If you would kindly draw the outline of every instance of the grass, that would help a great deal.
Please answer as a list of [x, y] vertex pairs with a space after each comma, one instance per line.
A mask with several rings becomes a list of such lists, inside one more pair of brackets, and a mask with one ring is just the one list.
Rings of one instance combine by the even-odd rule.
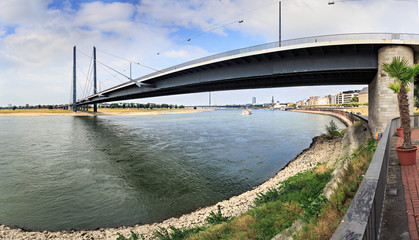
[[324, 203], [319, 215], [308, 219], [301, 230], [293, 234], [293, 238], [297, 240], [316, 239], [330, 239], [347, 210], [362, 180], [376, 149], [376, 141], [373, 139], [369, 139], [367, 144], [363, 145], [352, 155], [352, 159], [344, 170], [342, 180], [338, 183], [338, 187], [334, 191], [329, 200]]
[[316, 199], [331, 178], [331, 170], [320, 167], [315, 171], [309, 171], [298, 174], [280, 183], [279, 187], [274, 189], [270, 189], [267, 193], [259, 195], [255, 201], [256, 207], [228, 222], [226, 222], [210, 227], [204, 231], [190, 235], [187, 239], [270, 239], [282, 231], [288, 228], [299, 218], [310, 212], [305, 210], [311, 205], [311, 199]]
[[[212, 211], [206, 222], [211, 224], [205, 227], [196, 227], [188, 229], [178, 229], [171, 226], [167, 229], [161, 228], [152, 235], [151, 239], [170, 240], [186, 239], [190, 240], [241, 239], [270, 239], [280, 233], [287, 234], [296, 240], [309, 239], [329, 239], [339, 224], [350, 204], [368, 167], [376, 148], [376, 142], [373, 138], [359, 147], [356, 152], [351, 155], [351, 159], [343, 171], [341, 180], [329, 199], [322, 195], [325, 186], [332, 179], [332, 169], [328, 169], [325, 165], [320, 165], [314, 170], [303, 172], [291, 177], [284, 181], [279, 183], [278, 187], [270, 189], [265, 194], [259, 194], [255, 201], [255, 207], [237, 217], [232, 219], [223, 216], [219, 207], [217, 214]], [[299, 230], [291, 227], [297, 220], [301, 220], [303, 227]]]

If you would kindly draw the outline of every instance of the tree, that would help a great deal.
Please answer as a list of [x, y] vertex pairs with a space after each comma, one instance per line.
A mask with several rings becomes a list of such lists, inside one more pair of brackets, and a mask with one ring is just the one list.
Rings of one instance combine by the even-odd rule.
[[403, 128], [404, 140], [402, 147], [404, 149], [413, 149], [411, 138], [411, 130], [410, 121], [409, 104], [407, 92], [408, 91], [407, 86], [408, 84], [413, 82], [415, 77], [419, 72], [419, 63], [413, 67], [409, 66], [409, 61], [405, 57], [401, 58], [398, 56], [394, 57], [391, 63], [382, 63], [382, 69], [387, 72], [390, 78], [394, 79], [394, 83], [390, 84], [388, 88], [392, 89], [397, 95], [399, 111], [400, 114], [401, 126]]
[[351, 102], [359, 102], [359, 100], [358, 96], [354, 96], [351, 100]]

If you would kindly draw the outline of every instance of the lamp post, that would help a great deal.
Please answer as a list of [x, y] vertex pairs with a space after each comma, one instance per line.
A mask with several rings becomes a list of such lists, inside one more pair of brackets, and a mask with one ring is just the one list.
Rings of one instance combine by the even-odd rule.
[[281, 36], [282, 38], [281, 33], [281, 1], [279, 1], [279, 47], [281, 47], [281, 40], [282, 42]]

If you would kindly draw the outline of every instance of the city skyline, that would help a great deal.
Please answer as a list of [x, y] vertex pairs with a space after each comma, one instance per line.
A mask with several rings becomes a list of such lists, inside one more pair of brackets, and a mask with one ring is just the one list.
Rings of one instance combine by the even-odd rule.
[[[163, 0], [127, 1], [80, 1], [34, 0], [29, 3], [18, 0], [16, 1], [1, 1], [0, 6], [0, 63], [2, 67], [0, 74], [0, 106], [34, 104], [63, 104], [70, 103], [72, 71], [72, 46], [77, 45], [79, 93], [83, 92], [85, 76], [89, 74], [90, 58], [92, 47], [96, 46], [98, 50], [98, 60], [128, 76], [130, 64], [125, 59], [140, 63], [131, 65], [133, 78], [184, 62], [217, 53], [278, 40], [278, 1], [267, 0], [263, 1], [237, 0], [199, 2], [193, 1], [167, 1]], [[366, 0], [358, 1], [338, 2], [330, 7], [327, 1], [297, 0], [299, 1], [282, 1], [282, 40], [318, 35], [363, 32], [396, 32], [419, 33], [419, 19], [415, 2]], [[222, 104], [237, 103], [245, 103], [254, 96], [262, 102], [269, 102], [272, 95], [277, 96], [285, 101], [296, 101], [306, 95], [323, 95], [327, 92], [337, 92], [349, 89], [362, 89], [366, 85], [345, 85], [341, 86], [294, 87], [212, 92], [214, 101]], [[134, 100], [140, 102], [171, 103], [180, 105], [203, 104], [208, 102], [208, 92], [193, 94], [169, 96]], [[98, 71], [99, 86], [102, 90], [128, 80], [122, 76], [111, 72], [103, 66], [99, 66]]]
[[[186, 106], [204, 106], [209, 104], [209, 100], [211, 102], [211, 106], [224, 105], [233, 105], [254, 104], [271, 104], [271, 101], [266, 101], [262, 102], [257, 100], [257, 97], [253, 96], [246, 102], [216, 103], [217, 97], [214, 101], [214, 98], [213, 92], [212, 91], [211, 94], [207, 94], [207, 100], [206, 104], [191, 104]], [[304, 98], [293, 101], [283, 101], [275, 96], [264, 96], [263, 99], [267, 99], [269, 98], [276, 103], [278, 102], [282, 104], [295, 103], [302, 101], [308, 100], [313, 97], [327, 97], [331, 95], [336, 95], [346, 91], [360, 91], [363, 89], [348, 89], [335, 93], [328, 93], [324, 95], [311, 95]], [[38, 104], [29, 104], [29, 103], [22, 105], [15, 105], [10, 103], [5, 106], [0, 106], [0, 108], [12, 108], [12, 106], [24, 107], [28, 105], [31, 106], [38, 106]], [[157, 104], [183, 105], [184, 104], [174, 104], [170, 102], [156, 102], [150, 101], [152, 102], [140, 102], [146, 105], [146, 103]], [[137, 101], [132, 101], [137, 99], [131, 99], [133, 100], [119, 101], [114, 102], [116, 103], [140, 103]], [[50, 105], [62, 105], [60, 104], [40, 104], [45, 106]], [[109, 102], [105, 102], [98, 105], [105, 104], [110, 104]], [[355, 86], [361, 86], [360, 84]], [[154, 99], [153, 97], [148, 99]], [[230, 91], [224, 91], [227, 92], [232, 92]]]

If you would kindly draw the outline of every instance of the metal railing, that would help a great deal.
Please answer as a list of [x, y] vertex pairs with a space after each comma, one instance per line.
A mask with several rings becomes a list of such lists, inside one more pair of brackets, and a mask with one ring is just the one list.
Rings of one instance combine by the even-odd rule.
[[368, 120], [360, 115], [360, 112], [359, 114], [351, 112], [346, 111], [338, 108], [318, 107], [305, 107], [300, 109], [301, 110], [317, 111], [321, 111], [328, 112], [335, 115], [336, 116], [340, 116], [340, 117], [348, 119], [352, 124], [356, 121], [359, 120], [366, 122], [368, 122]]
[[[389, 121], [382, 137], [378, 144], [374, 156], [355, 196], [342, 221], [333, 235], [331, 239], [335, 240], [346, 239], [356, 240], [365, 239], [379, 239], [381, 231], [383, 206], [387, 181], [387, 172], [389, 157], [391, 136], [396, 132], [396, 128], [400, 125], [400, 118], [396, 118]], [[412, 116], [413, 120], [413, 126], [415, 127], [419, 126], [419, 116]]]

